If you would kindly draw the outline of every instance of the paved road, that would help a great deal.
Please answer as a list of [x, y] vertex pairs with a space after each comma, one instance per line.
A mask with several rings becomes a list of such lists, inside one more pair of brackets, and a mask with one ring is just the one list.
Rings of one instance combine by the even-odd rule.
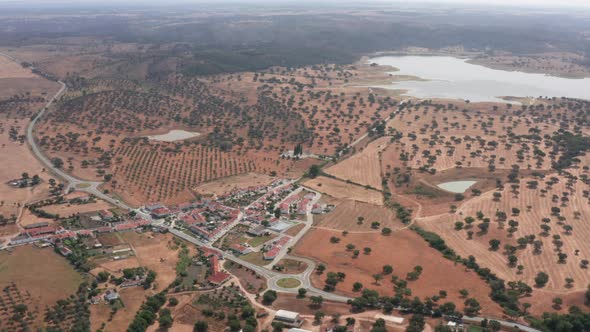
[[[68, 89], [65, 83], [61, 81], [56, 81], [61, 86], [59, 90], [44, 106], [30, 123], [27, 128], [26, 137], [31, 150], [36, 158], [45, 166], [45, 169], [54, 174], [65, 182], [67, 182], [67, 189], [71, 188], [91, 194], [112, 204], [126, 210], [135, 210], [141, 216], [145, 218], [151, 219], [150, 216], [127, 205], [105, 194], [98, 188], [103, 182], [81, 180], [69, 174], [68, 174], [61, 169], [55, 167], [51, 161], [44, 154], [39, 147], [35, 139], [35, 126], [39, 120], [56, 100]], [[4, 56], [20, 64], [21, 62], [17, 59], [7, 54], [0, 52], [0, 55]]]
[[[520, 330], [527, 332], [542, 332], [542, 331], [517, 323], [508, 321], [495, 319], [491, 318], [487, 318], [489, 320], [495, 320], [499, 322], [503, 327], [510, 329], [514, 327], [516, 327]], [[470, 317], [464, 316], [462, 319], [467, 322], [478, 323], [479, 323], [485, 319], [487, 319], [483, 317]]]

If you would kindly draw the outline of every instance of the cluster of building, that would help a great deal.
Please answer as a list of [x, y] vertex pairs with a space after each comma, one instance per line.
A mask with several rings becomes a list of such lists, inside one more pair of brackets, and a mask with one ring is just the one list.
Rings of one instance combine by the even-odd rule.
[[67, 230], [60, 226], [55, 226], [45, 222], [38, 223], [25, 226], [25, 230], [10, 240], [9, 245], [11, 246], [22, 245], [42, 241], [54, 243], [57, 240], [63, 240], [67, 238], [76, 238], [80, 236], [94, 236], [99, 233], [116, 232], [129, 231], [138, 229], [150, 225], [149, 221], [142, 219], [134, 220], [101, 227], [93, 229], [86, 229], [73, 231], [71, 230]]
[[[213, 199], [204, 199], [194, 202], [173, 206], [166, 206], [160, 203], [149, 203], [142, 208], [155, 219], [167, 218], [168, 221], [174, 220], [176, 226], [181, 227], [191, 232], [204, 241], [211, 242], [216, 240], [234, 226], [238, 221], [254, 223], [260, 225], [264, 223], [269, 229], [279, 232], [292, 226], [276, 217], [272, 208], [277, 204], [279, 204], [297, 188], [290, 180], [278, 180], [266, 186], [259, 186], [237, 189]], [[305, 215], [309, 202], [314, 197], [306, 195], [301, 204], [301, 212]], [[230, 206], [223, 203], [234, 202], [245, 203], [243, 197], [249, 202], [249, 206], [241, 208]], [[250, 203], [251, 198], [256, 200]], [[240, 252], [245, 251], [240, 248]]]
[[264, 260], [274, 260], [280, 252], [291, 239], [291, 237], [285, 235], [278, 239], [268, 246], [268, 248], [264, 248], [267, 250], [263, 253], [263, 255]]
[[90, 303], [93, 304], [98, 304], [103, 300], [106, 302], [110, 302], [118, 300], [120, 298], [120, 294], [118, 293], [116, 289], [107, 289], [104, 294], [95, 296], [90, 299]]
[[267, 193], [262, 196], [246, 208], [244, 212], [244, 220], [255, 223], [260, 224], [271, 217], [270, 220], [277, 220], [274, 218], [274, 211], [269, 211], [269, 207], [274, 207], [278, 204], [279, 206], [285, 198], [290, 199], [289, 195], [294, 191], [295, 187], [293, 183], [287, 182], [279, 184], [279, 185], [268, 190]]
[[196, 235], [205, 240], [210, 241], [212, 240], [225, 231], [234, 223], [238, 220], [240, 213], [239, 209], [232, 208], [221, 204], [216, 201], [204, 201], [197, 204], [197, 206], [191, 209], [178, 213], [177, 218], [177, 223], [186, 228]]
[[[261, 196], [265, 194], [269, 191], [269, 186], [263, 185], [261, 186], [252, 186], [245, 188], [237, 188], [231, 191], [218, 196], [217, 195], [217, 200], [222, 203], [226, 205], [233, 206], [246, 205], [243, 203], [250, 202], [256, 200]], [[274, 182], [270, 186], [280, 185], [280, 183], [276, 183]]]

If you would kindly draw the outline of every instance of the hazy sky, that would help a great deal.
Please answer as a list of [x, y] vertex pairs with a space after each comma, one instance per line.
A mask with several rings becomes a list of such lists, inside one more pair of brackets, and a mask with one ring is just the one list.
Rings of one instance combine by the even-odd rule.
[[87, 4], [124, 3], [131, 3], [135, 4], [142, 3], [156, 4], [193, 3], [242, 3], [253, 2], [274, 4], [281, 3], [329, 3], [334, 4], [343, 3], [350, 4], [356, 2], [361, 4], [371, 2], [384, 4], [389, 3], [393, 4], [398, 3], [407, 4], [431, 2], [429, 3], [450, 4], [471, 4], [492, 6], [496, 5], [550, 7], [586, 7], [590, 8], [590, 0], [404, 0], [322, 0], [222, 0], [104, 0], [100, 1], [94, 0], [0, 0], [0, 3], [25, 4], [43, 3], [44, 4], [58, 3], [62, 4], [66, 3]]

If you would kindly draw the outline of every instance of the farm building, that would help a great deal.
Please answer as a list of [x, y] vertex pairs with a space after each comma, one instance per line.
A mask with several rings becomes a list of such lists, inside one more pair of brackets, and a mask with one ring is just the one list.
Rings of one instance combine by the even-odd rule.
[[110, 290], [107, 290], [104, 296], [104, 299], [107, 301], [113, 301], [119, 299], [120, 297], [119, 293], [116, 290], [112, 289], [114, 290], [108, 289]]
[[290, 327], [300, 327], [303, 322], [300, 318], [300, 317], [299, 313], [290, 311], [282, 310], [278, 310], [276, 313], [273, 321], [281, 323]]

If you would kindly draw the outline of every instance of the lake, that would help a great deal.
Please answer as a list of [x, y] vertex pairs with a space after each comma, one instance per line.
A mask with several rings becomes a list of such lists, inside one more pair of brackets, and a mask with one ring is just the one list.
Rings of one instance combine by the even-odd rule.
[[164, 134], [158, 135], [147, 136], [149, 140], [153, 140], [169, 142], [178, 141], [200, 136], [200, 133], [195, 132], [191, 132], [183, 130], [170, 130], [169, 132]]
[[455, 193], [463, 193], [470, 187], [478, 181], [467, 180], [465, 181], [455, 181], [442, 183], [436, 186], [444, 190]]
[[381, 65], [387, 65], [400, 69], [389, 73], [396, 75], [405, 75], [418, 77], [423, 80], [396, 81], [389, 85], [372, 86], [382, 88], [407, 90], [406, 94], [423, 99], [431, 98], [462, 99], [478, 102], [490, 101], [499, 102], [506, 102], [500, 98], [509, 96], [516, 97], [566, 97], [584, 99], [590, 99], [590, 79], [571, 79], [552, 76], [514, 71], [497, 70], [474, 64], [468, 63], [468, 59], [462, 59], [446, 56], [384, 56], [369, 59], [367, 63], [375, 63]]

